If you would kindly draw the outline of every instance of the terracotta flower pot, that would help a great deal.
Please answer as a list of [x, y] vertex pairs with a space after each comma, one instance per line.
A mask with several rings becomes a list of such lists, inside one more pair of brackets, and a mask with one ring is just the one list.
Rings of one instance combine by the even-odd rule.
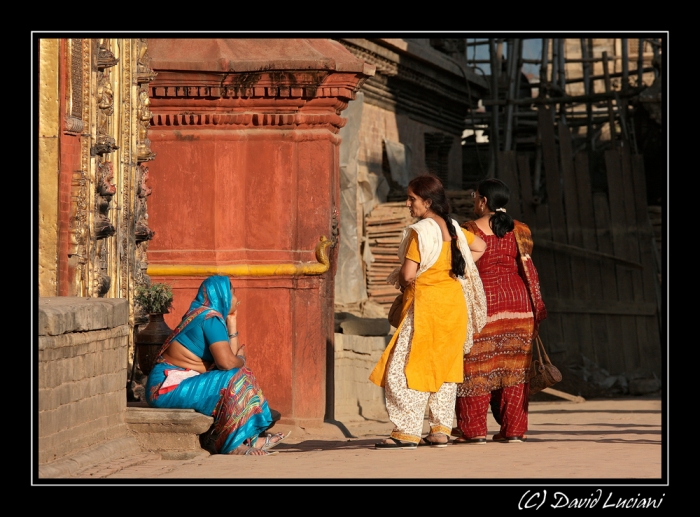
[[149, 321], [140, 331], [135, 334], [136, 359], [143, 374], [148, 375], [154, 366], [157, 355], [166, 339], [171, 334], [172, 330], [164, 321], [164, 314], [150, 313], [148, 315]]

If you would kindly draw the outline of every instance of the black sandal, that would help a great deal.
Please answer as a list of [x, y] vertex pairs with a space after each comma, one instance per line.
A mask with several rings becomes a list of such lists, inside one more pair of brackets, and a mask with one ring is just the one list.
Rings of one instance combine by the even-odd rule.
[[407, 442], [401, 441], [392, 437], [387, 438], [391, 440], [395, 443], [389, 443], [381, 442], [375, 443], [374, 447], [378, 449], [416, 449], [418, 444], [411, 442]]
[[458, 437], [453, 440], [453, 444], [470, 444], [475, 445], [482, 444], [486, 444], [486, 438], [470, 438]]
[[[432, 434], [429, 434], [419, 442], [418, 446], [429, 446], [433, 447], [442, 448], [446, 447], [450, 443], [449, 438], [444, 442], [433, 441], [428, 439], [432, 436], [437, 436]], [[444, 433], [436, 433], [440, 434], [444, 435]]]

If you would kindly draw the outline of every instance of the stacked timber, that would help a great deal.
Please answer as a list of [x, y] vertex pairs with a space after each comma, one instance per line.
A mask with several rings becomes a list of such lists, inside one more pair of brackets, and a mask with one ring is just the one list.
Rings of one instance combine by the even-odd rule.
[[473, 211], [474, 203], [472, 196], [473, 189], [466, 190], [447, 190], [446, 193], [451, 208], [452, 216], [459, 224], [461, 224], [468, 220], [474, 220], [475, 218]]
[[[366, 275], [368, 298], [382, 307], [387, 315], [390, 307], [399, 291], [385, 281], [387, 277], [399, 264], [398, 251], [404, 229], [418, 220], [410, 216], [405, 200], [379, 204], [372, 211], [365, 220], [364, 230], [365, 240], [373, 259], [366, 267]], [[446, 190], [453, 218], [461, 224], [466, 221], [474, 220], [472, 190]]]
[[366, 267], [366, 274], [368, 298], [382, 307], [387, 315], [391, 305], [399, 291], [385, 281], [387, 277], [399, 264], [398, 251], [404, 229], [418, 220], [410, 216], [406, 203], [402, 202], [389, 202], [380, 204], [375, 207], [365, 220], [364, 230], [365, 238], [365, 246], [369, 246], [373, 260]]

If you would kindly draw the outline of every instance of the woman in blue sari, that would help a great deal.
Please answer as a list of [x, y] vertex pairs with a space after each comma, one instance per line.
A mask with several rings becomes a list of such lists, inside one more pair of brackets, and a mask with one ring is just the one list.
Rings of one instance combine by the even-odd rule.
[[273, 420], [268, 404], [251, 370], [246, 367], [245, 345], [239, 345], [236, 319], [239, 302], [227, 276], [218, 275], [209, 277], [203, 281], [194, 300], [180, 323], [164, 343], [146, 384], [146, 396], [149, 406], [157, 408], [180, 408], [191, 409], [214, 418], [214, 424], [203, 437], [203, 445], [208, 451], [222, 454], [267, 455], [276, 453], [269, 450], [288, 436], [281, 433], [263, 435], [264, 431], [272, 426]]

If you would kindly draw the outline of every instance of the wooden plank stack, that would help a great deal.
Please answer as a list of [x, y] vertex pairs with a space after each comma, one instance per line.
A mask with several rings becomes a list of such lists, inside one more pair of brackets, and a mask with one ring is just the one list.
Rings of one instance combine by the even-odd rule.
[[[368, 295], [369, 299], [382, 307], [387, 315], [390, 307], [399, 291], [392, 286], [386, 283], [387, 276], [399, 265], [398, 252], [404, 229], [409, 225], [415, 223], [419, 219], [411, 217], [404, 201], [398, 201], [379, 204], [372, 211], [365, 220], [364, 228], [365, 242], [373, 256], [374, 260], [366, 269], [366, 278]], [[462, 224], [465, 220], [474, 220], [472, 190], [454, 190], [446, 192], [452, 211], [452, 217]]]
[[473, 189], [469, 189], [467, 190], [447, 190], [446, 193], [451, 209], [452, 216], [460, 225], [468, 220], [474, 220], [475, 218], [473, 211], [474, 203], [472, 196]]
[[374, 259], [366, 268], [366, 275], [368, 298], [382, 307], [387, 315], [391, 304], [400, 292], [391, 285], [387, 284], [386, 279], [395, 267], [399, 266], [398, 251], [404, 229], [418, 220], [410, 216], [409, 211], [404, 202], [390, 202], [377, 205], [367, 217], [364, 224], [365, 244], [369, 249]]

